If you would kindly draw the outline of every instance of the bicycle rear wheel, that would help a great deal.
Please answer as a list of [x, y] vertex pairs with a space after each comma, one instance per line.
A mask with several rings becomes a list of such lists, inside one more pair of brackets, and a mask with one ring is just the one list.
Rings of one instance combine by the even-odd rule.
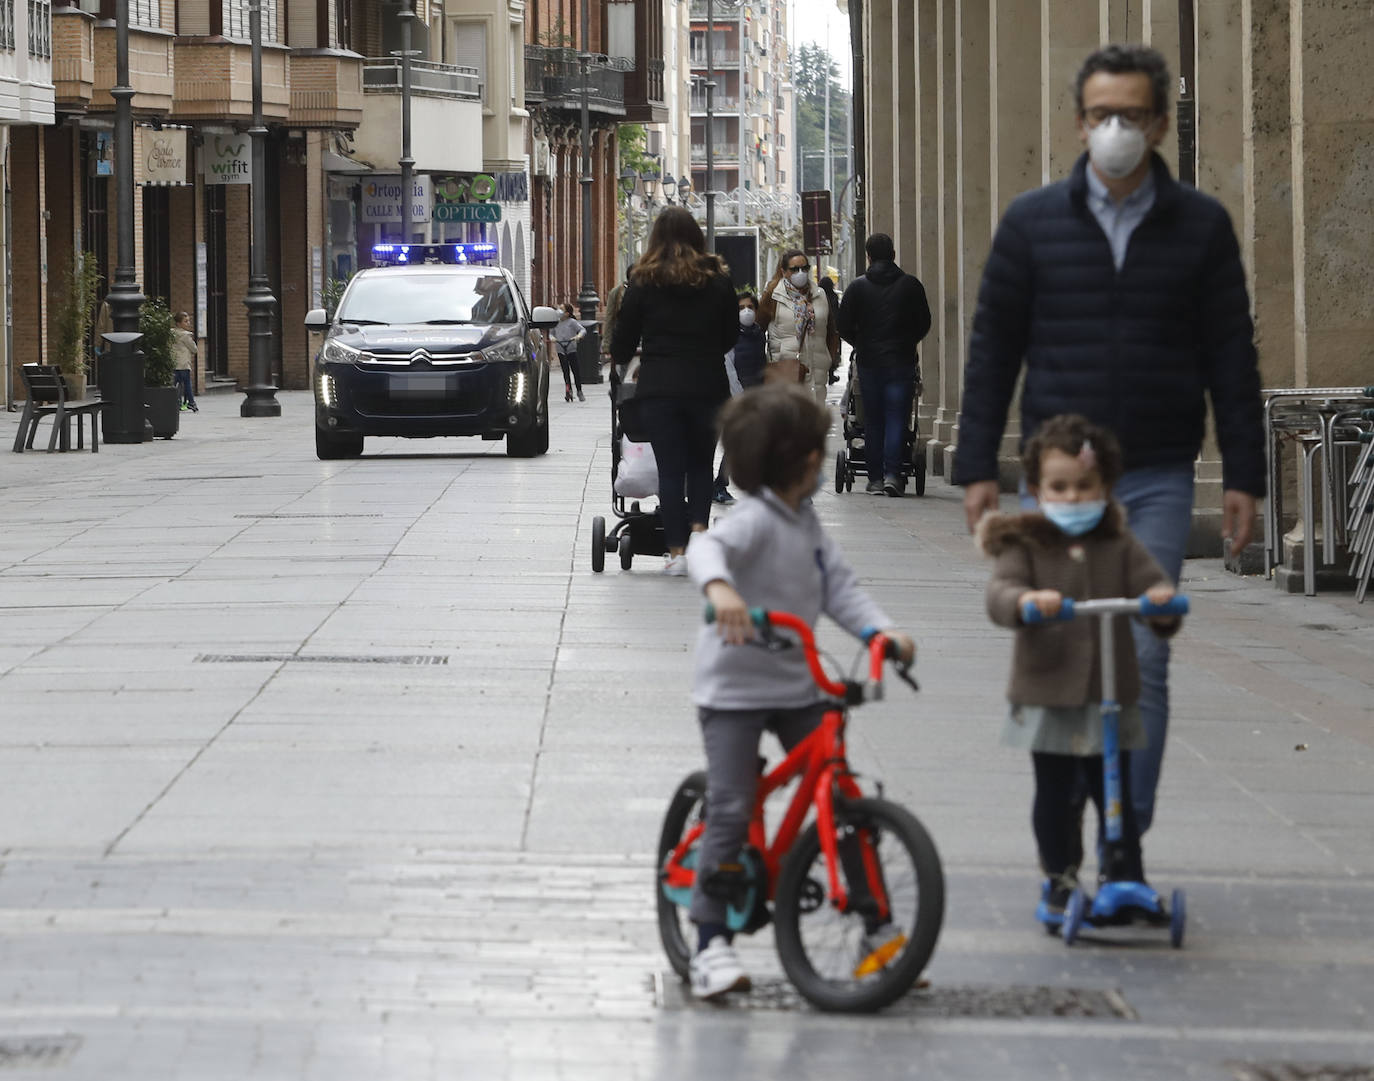
[[[836, 831], [842, 847], [840, 877], [849, 898], [848, 911], [841, 912], [832, 902], [817, 826], [814, 822], [798, 839], [783, 866], [777, 885], [774, 916], [776, 943], [782, 965], [800, 994], [821, 1010], [868, 1013], [890, 1004], [911, 988], [930, 959], [942, 924], [944, 903], [943, 874], [937, 850], [921, 823], [905, 808], [882, 799], [860, 799], [835, 806]], [[891, 927], [884, 926], [874, 898], [874, 884], [887, 896]], [[876, 856], [877, 882], [863, 866]], [[883, 940], [883, 949], [875, 950], [875, 940]]]
[[655, 892], [660, 939], [671, 967], [684, 980], [689, 979], [689, 968], [695, 942], [695, 928], [688, 916], [688, 908], [668, 896], [660, 876], [665, 861], [687, 832], [703, 820], [706, 788], [706, 775], [703, 770], [688, 775], [679, 785], [666, 812], [660, 836], [655, 867]]

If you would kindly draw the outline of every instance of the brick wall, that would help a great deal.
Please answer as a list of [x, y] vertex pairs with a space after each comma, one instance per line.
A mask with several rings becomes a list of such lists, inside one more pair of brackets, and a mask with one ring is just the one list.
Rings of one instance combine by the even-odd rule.
[[249, 185], [230, 185], [226, 191], [227, 270], [228, 348], [228, 371], [230, 376], [246, 386], [250, 382], [248, 372], [248, 330], [247, 309], [241, 301], [247, 292], [250, 267], [251, 205]]
[[[196, 326], [196, 289], [195, 262], [196, 244], [203, 237], [204, 227], [197, 188], [189, 186], [173, 188], [169, 193], [170, 243], [170, 305], [172, 312], [185, 311], [190, 314], [193, 327], [198, 335], [204, 334], [204, 328]], [[203, 383], [203, 366], [198, 355], [195, 371], [195, 389], [199, 390]], [[198, 338], [198, 352], [203, 356], [205, 345], [203, 338]]]
[[279, 227], [281, 284], [277, 300], [280, 313], [282, 362], [280, 386], [284, 389], [302, 389], [309, 386], [308, 365], [308, 345], [303, 323], [310, 299], [311, 247], [319, 234], [310, 228], [307, 188], [307, 168], [305, 164], [293, 164], [283, 155], [278, 196], [280, 211]]
[[42, 278], [42, 240], [44, 235], [45, 181], [44, 142], [40, 127], [15, 126], [10, 129], [11, 247], [14, 305], [12, 314], [14, 353], [12, 359], [13, 382], [18, 396], [24, 395], [18, 369], [21, 364], [44, 361], [46, 354], [46, 332], [47, 290]]

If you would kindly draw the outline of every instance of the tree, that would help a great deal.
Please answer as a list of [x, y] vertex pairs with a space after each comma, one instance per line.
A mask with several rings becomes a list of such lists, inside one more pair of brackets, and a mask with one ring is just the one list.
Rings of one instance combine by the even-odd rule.
[[794, 85], [796, 94], [795, 141], [800, 159], [797, 172], [800, 190], [818, 190], [824, 187], [826, 85], [830, 91], [830, 132], [829, 151], [831, 155], [833, 192], [838, 193], [847, 179], [850, 171], [850, 150], [847, 137], [847, 118], [851, 105], [850, 94], [839, 83], [837, 66], [831, 54], [819, 44], [809, 43], [799, 47], [794, 68]]

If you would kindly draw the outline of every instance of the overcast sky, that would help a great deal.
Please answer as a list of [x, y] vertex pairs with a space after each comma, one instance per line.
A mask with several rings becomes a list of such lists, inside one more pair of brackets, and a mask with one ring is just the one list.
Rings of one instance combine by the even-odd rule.
[[[848, 86], [850, 65], [849, 26], [847, 16], [837, 8], [834, 0], [790, 0], [791, 11], [790, 24], [790, 44], [794, 50], [804, 44], [813, 42], [829, 49], [839, 68], [841, 85]], [[829, 37], [827, 46], [827, 29]]]

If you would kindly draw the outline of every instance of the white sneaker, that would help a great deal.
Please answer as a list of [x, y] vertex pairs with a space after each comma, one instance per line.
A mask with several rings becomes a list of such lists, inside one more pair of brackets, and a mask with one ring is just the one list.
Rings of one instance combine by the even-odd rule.
[[667, 557], [662, 573], [668, 576], [684, 576], [688, 575], [687, 560], [685, 553], [678, 555], [671, 555]]
[[713, 999], [729, 992], [750, 990], [751, 982], [741, 965], [734, 949], [722, 935], [711, 939], [707, 946], [692, 958], [690, 964], [690, 978], [693, 995], [701, 999]]

